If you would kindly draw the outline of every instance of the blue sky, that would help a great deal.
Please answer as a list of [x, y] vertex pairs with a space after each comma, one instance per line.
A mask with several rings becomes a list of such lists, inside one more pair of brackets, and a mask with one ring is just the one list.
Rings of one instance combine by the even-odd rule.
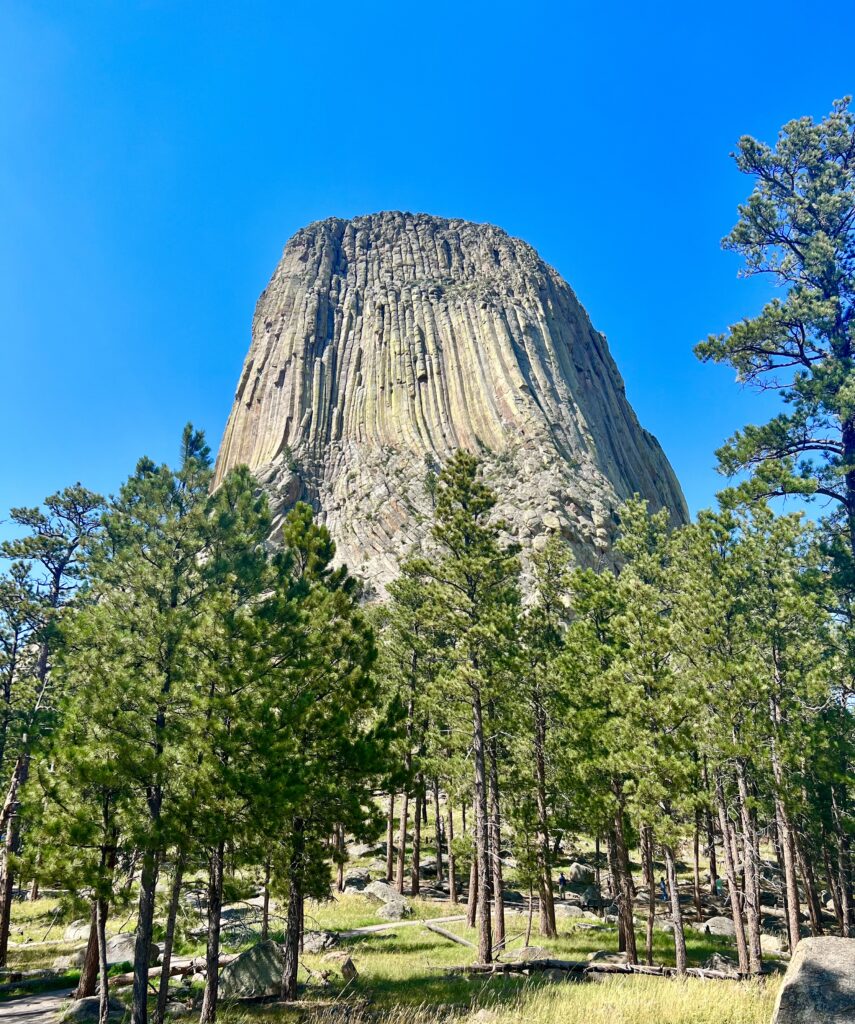
[[186, 420], [204, 428], [217, 447], [249, 340], [251, 313], [289, 235], [312, 219], [402, 208], [492, 222], [527, 240], [564, 275], [607, 337], [641, 422], [661, 439], [694, 511], [710, 503], [721, 483], [712, 452], [735, 427], [766, 416], [769, 406], [735, 386], [729, 369], [699, 365], [691, 351], [698, 339], [759, 308], [767, 291], [761, 282], [736, 280], [740, 260], [718, 248], [750, 186], [727, 156], [743, 132], [771, 140], [783, 122], [799, 115], [821, 116], [855, 85], [855, 6], [777, 2], [694, 4], [489, 3], [185, 2], [181, 0], [0, 0], [0, 436], [0, 515], [77, 479], [105, 493], [115, 489], [141, 454], [171, 460]]

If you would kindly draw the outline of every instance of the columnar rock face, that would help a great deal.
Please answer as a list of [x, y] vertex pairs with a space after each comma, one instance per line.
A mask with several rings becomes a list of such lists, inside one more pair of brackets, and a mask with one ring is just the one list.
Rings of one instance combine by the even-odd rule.
[[339, 556], [380, 595], [397, 570], [398, 559], [424, 542], [431, 508], [429, 473], [461, 446], [481, 455], [487, 479], [500, 495], [497, 512], [526, 550], [543, 544], [550, 531], [563, 533], [581, 565], [609, 558], [619, 503], [637, 491], [655, 508], [668, 507], [676, 523], [686, 519], [685, 502], [675, 477], [657, 441], [639, 425], [607, 347], [568, 285], [525, 243], [492, 226], [396, 212], [317, 222], [293, 236], [255, 312], [252, 340], [218, 458], [217, 479], [242, 462], [256, 472], [279, 513], [298, 499], [310, 500], [332, 533]]

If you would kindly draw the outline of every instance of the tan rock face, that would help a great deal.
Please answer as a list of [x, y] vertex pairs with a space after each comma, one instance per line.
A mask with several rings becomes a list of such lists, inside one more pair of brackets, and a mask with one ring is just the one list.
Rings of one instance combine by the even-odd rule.
[[655, 507], [668, 506], [676, 523], [686, 519], [685, 501], [658, 442], [639, 425], [603, 336], [595, 331], [570, 287], [525, 243], [492, 226], [404, 213], [383, 213], [347, 220], [331, 219], [307, 226], [292, 238], [255, 312], [252, 341], [218, 457], [217, 480], [233, 465], [249, 464], [280, 512], [299, 498], [312, 501], [336, 542], [338, 558], [364, 577], [378, 595], [396, 574], [398, 560], [425, 539], [431, 507], [427, 475], [460, 446], [481, 455], [487, 479], [500, 495], [497, 511], [526, 550], [543, 544], [550, 531], [562, 532], [582, 565], [606, 558], [616, 530], [615, 510], [622, 500], [638, 491]]

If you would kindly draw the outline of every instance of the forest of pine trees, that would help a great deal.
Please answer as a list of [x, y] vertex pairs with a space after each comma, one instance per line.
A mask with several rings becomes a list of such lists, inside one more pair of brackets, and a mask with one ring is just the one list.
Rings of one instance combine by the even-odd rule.
[[[162, 1021], [182, 878], [204, 877], [208, 923], [203, 1024], [217, 1019], [221, 911], [231, 878], [252, 874], [284, 906], [282, 998], [294, 999], [306, 897], [327, 898], [347, 841], [386, 841], [386, 879], [402, 892], [418, 893], [422, 848], [429, 840], [452, 903], [467, 899], [480, 963], [490, 963], [506, 940], [503, 866], [513, 858], [544, 937], [555, 936], [554, 865], [566, 837], [591, 836], [606, 859], [602, 886], [617, 909], [620, 943], [630, 962], [652, 962], [657, 864], [663, 864], [678, 972], [687, 968], [678, 865], [691, 863], [696, 906], [706, 891], [727, 893], [741, 973], [760, 973], [764, 851], [778, 863], [789, 949], [806, 933], [821, 934], [826, 903], [842, 936], [854, 933], [852, 857], [855, 735], [855, 417], [852, 344], [855, 339], [855, 125], [844, 101], [825, 121], [788, 124], [775, 151], [744, 138], [736, 160], [757, 184], [728, 243], [746, 256], [749, 272], [773, 274], [787, 290], [759, 315], [700, 345], [701, 357], [730, 363], [749, 384], [772, 374], [787, 399], [787, 413], [737, 434], [721, 454], [723, 469], [743, 476], [690, 525], [672, 529], [667, 510], [651, 510], [637, 497], [621, 506], [615, 562], [579, 568], [559, 534], [525, 556], [509, 538], [476, 454], [458, 450], [427, 483], [435, 509], [425, 549], [403, 563], [384, 605], [364, 605], [359, 582], [335, 562], [334, 544], [307, 504], [292, 508], [271, 547], [271, 513], [248, 469], [237, 469], [213, 492], [210, 454], [202, 435], [186, 427], [176, 468], [142, 459], [116, 495], [106, 500], [77, 485], [11, 514], [17, 538], [3, 542], [0, 587], [0, 740], [2, 864], [0, 875], [0, 966], [7, 961], [12, 900], [23, 888], [66, 887], [88, 901], [92, 927], [78, 994], [101, 993], [102, 1021], [107, 1021], [106, 923], [119, 907], [136, 906], [133, 1022]], [[160, 993], [149, 1008], [148, 971], [156, 891], [169, 891]], [[830, 502], [814, 520], [774, 504], [787, 493]], [[641, 858], [648, 919], [639, 925], [637, 885], [629, 861]]]

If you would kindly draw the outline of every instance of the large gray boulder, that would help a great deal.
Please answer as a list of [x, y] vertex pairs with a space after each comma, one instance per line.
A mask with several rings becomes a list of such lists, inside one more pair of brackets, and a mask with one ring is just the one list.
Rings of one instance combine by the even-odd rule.
[[[108, 938], [106, 944], [107, 962], [109, 966], [126, 962], [133, 962], [136, 938], [134, 933], [119, 933]], [[159, 960], [160, 952], [158, 945], [151, 944], [149, 954], [149, 966], [155, 966]]]
[[387, 883], [379, 880], [371, 882], [362, 890], [362, 894], [368, 898], [382, 904], [404, 899], [396, 889]]
[[722, 916], [715, 916], [705, 921], [695, 923], [692, 927], [697, 931], [715, 936], [726, 937], [735, 937], [735, 929], [733, 921], [730, 917]]
[[345, 871], [343, 878], [343, 890], [350, 893], [361, 892], [371, 882], [371, 874], [367, 869], [351, 867]]
[[65, 929], [63, 935], [64, 942], [77, 942], [88, 939], [90, 928], [90, 920], [78, 919], [70, 923]]
[[412, 909], [409, 903], [401, 897], [390, 901], [379, 908], [376, 916], [382, 919], [395, 921], [404, 919], [412, 914]]
[[851, 1024], [855, 1019], [855, 939], [828, 936], [808, 938], [801, 941], [795, 951], [780, 988], [772, 1019], [772, 1024]]
[[[73, 1001], [65, 1008], [60, 1019], [65, 1022], [83, 1022], [87, 1023], [99, 1021], [99, 998], [97, 995]], [[109, 1019], [119, 1019], [124, 1015], [125, 1007], [123, 1003], [115, 998], [109, 998]]]
[[569, 865], [566, 871], [566, 877], [571, 884], [579, 884], [593, 882], [595, 877], [595, 872], [593, 868], [588, 865], [578, 862], [574, 862]]
[[223, 1000], [277, 995], [280, 990], [283, 966], [283, 953], [281, 947], [271, 939], [257, 944], [243, 953], [235, 960], [224, 967], [220, 973], [219, 994]]

